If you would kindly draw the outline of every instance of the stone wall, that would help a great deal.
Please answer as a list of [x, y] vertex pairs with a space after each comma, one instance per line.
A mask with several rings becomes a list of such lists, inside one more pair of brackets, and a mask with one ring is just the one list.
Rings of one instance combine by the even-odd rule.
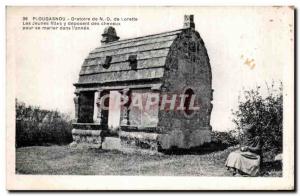
[[91, 130], [77, 129], [73, 129], [72, 132], [73, 141], [77, 143], [82, 143], [97, 144], [101, 144], [101, 142], [103, 138], [101, 140], [101, 130]]
[[198, 33], [188, 28], [187, 31], [179, 36], [174, 42], [168, 57], [164, 79], [164, 83], [162, 89], [162, 93], [173, 94], [183, 94], [188, 89], [192, 89], [196, 96], [196, 102], [200, 109], [201, 110], [196, 111], [191, 115], [186, 115], [184, 111], [167, 112], [163, 111], [159, 111], [159, 123], [158, 125], [167, 135], [162, 138], [164, 145], [167, 148], [173, 145], [182, 148], [189, 148], [195, 146], [201, 145], [206, 142], [210, 142], [210, 134], [211, 130], [210, 121], [210, 117], [212, 106], [211, 102], [212, 98], [211, 75], [211, 69], [206, 49], [203, 42]]

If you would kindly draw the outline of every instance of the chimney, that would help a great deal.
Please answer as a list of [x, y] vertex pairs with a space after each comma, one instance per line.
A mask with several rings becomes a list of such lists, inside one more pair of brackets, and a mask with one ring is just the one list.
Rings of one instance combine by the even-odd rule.
[[195, 15], [184, 15], [184, 27], [182, 28], [190, 28], [195, 29], [194, 16]]
[[103, 35], [102, 33], [102, 38], [101, 43], [104, 45], [110, 42], [116, 41], [120, 39], [119, 38], [116, 33], [116, 31], [114, 27], [108, 26], [110, 27], [106, 27], [104, 30]]

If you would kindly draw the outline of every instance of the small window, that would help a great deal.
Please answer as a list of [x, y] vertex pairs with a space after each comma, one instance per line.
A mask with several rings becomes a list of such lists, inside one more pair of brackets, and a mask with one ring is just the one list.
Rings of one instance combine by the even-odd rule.
[[131, 68], [132, 69], [136, 70], [137, 68], [137, 55], [131, 55], [128, 57], [129, 65]]
[[105, 61], [103, 65], [103, 68], [108, 69], [110, 66], [112, 58], [111, 56], [106, 56]]
[[185, 109], [184, 112], [187, 116], [191, 116], [193, 114], [194, 110], [192, 110], [188, 107], [190, 107], [191, 100], [193, 95], [194, 95], [194, 91], [193, 90], [189, 88], [189, 89], [186, 90], [184, 94], [186, 95], [186, 98], [184, 104]]

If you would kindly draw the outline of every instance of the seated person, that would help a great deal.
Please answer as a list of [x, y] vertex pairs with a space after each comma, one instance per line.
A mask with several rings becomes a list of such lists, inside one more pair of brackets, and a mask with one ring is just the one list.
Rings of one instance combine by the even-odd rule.
[[225, 164], [229, 169], [233, 169], [234, 172], [233, 175], [238, 175], [245, 174], [251, 176], [256, 176], [259, 174], [261, 158], [261, 139], [259, 135], [257, 134], [255, 126], [252, 124], [248, 124], [243, 128], [244, 130], [244, 140], [241, 145], [240, 149], [236, 151], [230, 153]]

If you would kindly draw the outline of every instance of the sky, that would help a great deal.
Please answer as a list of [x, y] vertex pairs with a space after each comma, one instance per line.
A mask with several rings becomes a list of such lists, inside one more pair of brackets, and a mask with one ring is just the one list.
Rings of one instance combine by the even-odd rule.
[[49, 109], [54, 109], [74, 115], [74, 107], [73, 100], [75, 88], [72, 84], [77, 82], [80, 69], [84, 59], [93, 48], [100, 46], [101, 35], [105, 26], [92, 26], [89, 31], [80, 30], [60, 31], [56, 30], [48, 31], [36, 30], [26, 31], [22, 30], [22, 17], [56, 16], [77, 17], [137, 17], [138, 21], [124, 21], [115, 27], [118, 35], [121, 39], [130, 38], [179, 29], [183, 27], [183, 15], [188, 14], [194, 14], [195, 28], [203, 39], [209, 55], [212, 72], [212, 86], [214, 90], [213, 109], [211, 119], [211, 124], [214, 130], [224, 131], [234, 128], [231, 111], [237, 109], [238, 97], [243, 89], [253, 88], [257, 85], [262, 85], [262, 91], [266, 90], [265, 83], [284, 80], [284, 75], [287, 66], [293, 66], [294, 25], [293, 20], [293, 10], [288, 7], [161, 7], [149, 7], [145, 8], [133, 7], [114, 8], [104, 7], [40, 7], [28, 8], [12, 8], [8, 10], [7, 21], [7, 64], [9, 68], [7, 74], [15, 74], [15, 91], [16, 97], [27, 104], [38, 105], [42, 108]]

